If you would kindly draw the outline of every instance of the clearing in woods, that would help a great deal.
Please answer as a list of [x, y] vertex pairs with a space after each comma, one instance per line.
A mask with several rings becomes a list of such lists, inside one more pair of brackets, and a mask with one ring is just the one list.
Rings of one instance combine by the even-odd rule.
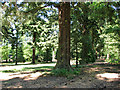
[[[3, 70], [0, 75], [2, 75], [0, 78], [2, 82], [2, 88], [120, 88], [120, 82], [119, 84], [120, 78], [120, 69], [119, 71], [120, 65], [114, 65], [104, 62], [104, 60], [97, 60], [94, 64], [81, 65], [80, 69], [81, 73], [77, 76], [75, 76], [71, 78], [64, 77], [60, 77], [49, 75], [49, 74], [54, 66], [55, 66], [55, 63], [45, 64], [29, 65], [13, 66], [1, 66], [1, 71]], [[8, 68], [10, 69], [10, 67], [11, 67], [11, 71], [7, 72]], [[20, 70], [18, 70], [14, 68], [18, 68], [20, 69], [20, 66], [22, 69]]]

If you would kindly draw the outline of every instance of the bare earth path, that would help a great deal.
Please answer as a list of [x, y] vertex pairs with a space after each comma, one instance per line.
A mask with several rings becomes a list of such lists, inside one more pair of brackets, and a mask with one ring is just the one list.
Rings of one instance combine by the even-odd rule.
[[[98, 61], [92, 64], [87, 64], [87, 66], [81, 68], [81, 74], [71, 79], [67, 79], [66, 77], [57, 77], [49, 75], [42, 75], [45, 73], [37, 71], [35, 72], [17, 73], [1, 73], [2, 77], [0, 77], [0, 79], [2, 82], [2, 88], [120, 88], [120, 69], [119, 71], [120, 65], [112, 65], [102, 61], [103, 60], [98, 60]], [[51, 64], [49, 64], [52, 66], [55, 66]]]

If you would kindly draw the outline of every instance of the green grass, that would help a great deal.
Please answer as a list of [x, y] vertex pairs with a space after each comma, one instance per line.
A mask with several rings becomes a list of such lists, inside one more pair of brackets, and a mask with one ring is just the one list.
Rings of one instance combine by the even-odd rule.
[[6, 73], [13, 73], [20, 72], [20, 70], [12, 69], [14, 70], [4, 70], [1, 72]]
[[96, 65], [89, 66], [83, 65], [78, 65], [78, 68], [74, 68], [77, 66], [73, 65], [71, 66], [75, 69], [69, 71], [65, 69], [59, 69], [53, 70], [53, 67], [55, 66], [48, 66], [34, 67], [26, 67], [19, 70], [14, 69], [12, 70], [3, 70], [2, 72], [6, 73], [10, 73], [23, 72], [28, 71], [35, 72], [33, 71], [42, 72], [46, 72], [44, 73], [51, 72], [48, 74], [55, 76], [68, 77], [66, 78], [70, 79], [80, 74], [81, 73], [81, 69], [87, 67], [93, 67], [93, 68], [98, 66]]
[[[57, 62], [46, 62], [48, 63], [44, 62], [37, 62], [37, 60], [35, 64], [33, 64], [30, 62], [27, 63], [29, 64], [26, 64], [22, 62], [18, 62], [17, 66], [18, 65], [30, 65], [43, 64], [53, 64]], [[12, 63], [4, 63], [6, 62], [2, 63], [2, 66], [16, 66], [15, 63], [11, 62]]]
[[54, 66], [44, 66], [40, 67], [27, 67], [23, 68], [20, 70], [12, 69], [14, 70], [4, 70], [1, 72], [8, 73], [13, 73], [20, 72], [29, 71], [33, 71], [46, 72], [51, 72], [48, 74], [55, 76], [59, 76], [66, 77], [70, 79], [74, 77], [75, 76], [80, 74], [80, 68], [74, 68], [74, 70], [71, 70], [69, 71], [65, 69], [60, 69], [52, 70]]
[[52, 69], [54, 67], [52, 66], [44, 66], [40, 67], [26, 67], [21, 70], [23, 71], [32, 70], [36, 70], [47, 69], [45, 70], [49, 69]]
[[68, 71], [69, 70], [63, 69], [56, 69], [51, 71], [50, 75], [64, 77], [68, 77], [66, 78], [70, 79], [78, 75], [79, 75], [81, 70], [78, 68], [76, 68], [76, 69]]
[[2, 63], [3, 66], [9, 65], [10, 66], [16, 65], [13, 63]]
[[46, 72], [48, 71], [49, 68], [49, 70], [53, 68], [53, 66], [43, 66], [41, 67], [27, 67], [23, 68], [20, 70], [12, 69], [14, 70], [4, 70], [1, 72], [8, 73], [14, 73], [18, 72], [31, 71], [41, 71], [39, 70]]

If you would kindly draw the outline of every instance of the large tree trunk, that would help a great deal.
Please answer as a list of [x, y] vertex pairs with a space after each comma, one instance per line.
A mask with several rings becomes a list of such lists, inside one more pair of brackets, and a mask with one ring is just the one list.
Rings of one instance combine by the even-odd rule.
[[33, 32], [33, 44], [34, 42], [33, 48], [33, 52], [32, 63], [35, 64], [35, 44], [36, 36], [36, 32]]
[[55, 67], [55, 69], [65, 69], [69, 70], [72, 69], [72, 68], [70, 64], [70, 3], [68, 2], [62, 2], [59, 7], [58, 10], [59, 8], [59, 43], [58, 54], [58, 58], [57, 63]]

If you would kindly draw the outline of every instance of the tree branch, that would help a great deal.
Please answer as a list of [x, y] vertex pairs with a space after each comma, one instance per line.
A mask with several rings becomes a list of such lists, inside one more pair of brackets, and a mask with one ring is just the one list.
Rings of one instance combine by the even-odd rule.
[[35, 13], [39, 10], [44, 8], [48, 6], [47, 5], [43, 7], [37, 7], [31, 10], [24, 12], [25, 14], [30, 13]]

